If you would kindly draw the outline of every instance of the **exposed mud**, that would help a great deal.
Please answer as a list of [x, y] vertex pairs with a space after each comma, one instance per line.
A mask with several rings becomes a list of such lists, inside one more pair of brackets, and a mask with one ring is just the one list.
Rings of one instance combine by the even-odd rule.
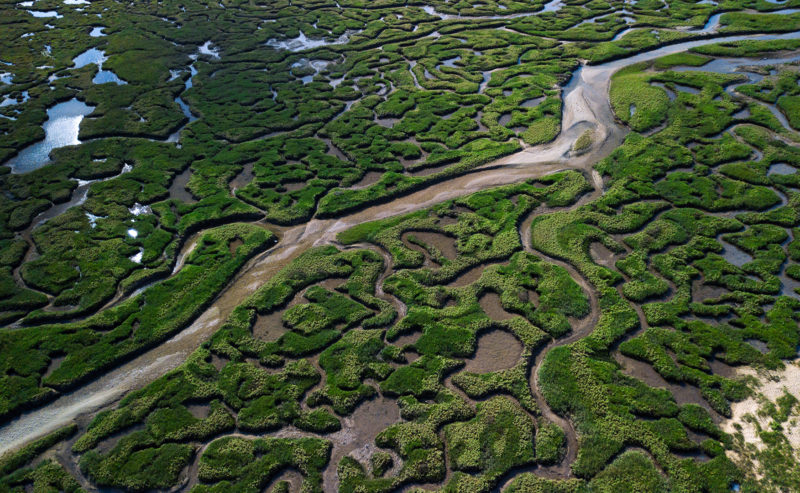
[[239, 238], [235, 238], [234, 240], [229, 243], [229, 251], [232, 256], [234, 256], [237, 250], [244, 242]]
[[501, 321], [502, 320], [506, 320], [512, 318], [517, 315], [506, 311], [502, 306], [500, 298], [498, 294], [493, 292], [488, 292], [479, 297], [479, 305], [487, 316], [493, 320]]
[[678, 405], [690, 403], [699, 405], [707, 410], [717, 424], [723, 419], [708, 403], [702, 396], [700, 389], [694, 386], [683, 383], [680, 384], [667, 381], [648, 363], [631, 358], [617, 352], [613, 354], [614, 358], [620, 365], [624, 374], [639, 379], [651, 387], [656, 388], [662, 388], [668, 390], [673, 396]]
[[169, 198], [188, 203], [196, 203], [197, 201], [190, 191], [188, 190], [187, 186], [191, 177], [191, 167], [187, 167], [187, 169], [175, 176], [169, 188]]
[[590, 246], [590, 254], [592, 258], [597, 264], [613, 270], [616, 262], [616, 255], [604, 245], [599, 242], [593, 242]]
[[472, 357], [465, 360], [465, 364], [464, 371], [476, 373], [485, 373], [498, 371], [514, 367], [519, 361], [524, 348], [520, 341], [510, 333], [502, 330], [494, 330], [479, 336], [477, 343], [477, 348], [475, 353]]
[[298, 471], [292, 470], [285, 470], [278, 475], [269, 482], [263, 491], [268, 492], [272, 492], [279, 483], [286, 482], [289, 484], [288, 493], [300, 493], [303, 481], [302, 475]]
[[370, 171], [365, 173], [363, 177], [356, 183], [350, 188], [353, 189], [359, 189], [368, 187], [378, 182], [381, 177], [383, 176], [383, 172], [375, 171]]
[[[545, 356], [553, 347], [567, 345], [589, 335], [599, 320], [600, 310], [597, 294], [590, 284], [569, 264], [536, 252], [547, 261], [563, 267], [573, 280], [577, 282], [588, 296], [590, 303], [590, 314], [581, 320], [572, 322], [572, 333], [560, 339], [551, 341], [535, 355], [529, 379], [531, 389], [544, 418], [556, 424], [564, 430], [567, 443], [565, 456], [559, 464], [547, 468], [548, 474], [553, 477], [572, 477], [571, 465], [577, 457], [578, 447], [578, 438], [571, 421], [553, 412], [547, 404], [541, 391], [538, 381], [538, 373]], [[531, 251], [529, 230], [528, 235], [523, 237], [523, 243], [527, 251]]]
[[[446, 260], [454, 260], [458, 254], [455, 243], [455, 238], [439, 233], [427, 231], [410, 231], [403, 234], [401, 238], [405, 245], [410, 248], [419, 251], [428, 257], [429, 255], [428, 249], [432, 247], [439, 251]], [[417, 243], [410, 241], [412, 236], [416, 241], [424, 244], [429, 248], [424, 248]], [[435, 259], [431, 259], [438, 264], [439, 262]]]
[[[337, 470], [338, 462], [345, 456], [349, 455], [363, 463], [368, 463], [369, 459], [378, 449], [374, 442], [376, 436], [387, 427], [401, 421], [399, 408], [395, 400], [379, 396], [361, 404], [351, 415], [341, 419], [342, 427], [340, 431], [323, 436], [333, 443], [331, 458], [323, 474], [323, 491], [338, 491], [339, 480]], [[287, 427], [274, 434], [274, 436], [291, 438], [301, 436], [309, 436], [309, 434], [291, 427]], [[399, 459], [395, 457], [395, 465], [399, 464]]]
[[411, 332], [399, 336], [395, 340], [390, 343], [401, 348], [408, 346], [413, 346], [421, 336], [423, 334], [420, 332]]
[[237, 190], [244, 187], [253, 181], [255, 178], [253, 170], [255, 162], [248, 162], [243, 165], [242, 171], [233, 178], [229, 183], [230, 188], [233, 195]]

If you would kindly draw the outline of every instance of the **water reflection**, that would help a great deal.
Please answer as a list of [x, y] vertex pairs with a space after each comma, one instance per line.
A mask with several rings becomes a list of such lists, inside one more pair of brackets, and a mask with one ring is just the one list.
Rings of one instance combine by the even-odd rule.
[[220, 57], [218, 48], [212, 48], [211, 45], [212, 45], [211, 41], [206, 41], [203, 45], [198, 48], [199, 53], [201, 54], [210, 56], [214, 58], [219, 59]]
[[19, 97], [13, 97], [8, 95], [4, 96], [4, 98], [0, 103], [0, 108], [8, 106], [13, 106], [27, 102], [30, 98], [28, 91], [23, 91]]
[[[98, 72], [91, 81], [95, 84], [114, 83], [120, 85], [124, 85], [128, 83], [120, 78], [113, 72], [108, 70], [103, 70], [103, 64], [108, 58], [103, 50], [99, 50], [96, 48], [90, 48], [73, 59], [74, 68], [81, 68], [90, 64], [95, 64], [98, 68]], [[98, 28], [102, 30], [104, 28]]]
[[16, 156], [7, 162], [14, 173], [27, 173], [43, 166], [50, 162], [49, 153], [54, 149], [70, 145], [80, 144], [78, 137], [80, 123], [84, 117], [95, 109], [74, 98], [69, 101], [57, 104], [47, 110], [48, 118], [43, 125], [45, 136], [44, 140], [33, 144], [25, 148]]
[[288, 50], [293, 52], [317, 48], [324, 46], [346, 44], [349, 40], [351, 35], [357, 31], [348, 31], [332, 41], [324, 39], [309, 39], [301, 30], [299, 34], [296, 38], [283, 40], [271, 39], [267, 41], [266, 46], [274, 48], [278, 50]]
[[542, 12], [557, 12], [565, 6], [563, 0], [552, 0], [544, 5]]
[[118, 85], [126, 85], [127, 82], [119, 78], [114, 72], [106, 70], [99, 70], [92, 80], [93, 84], [115, 83]]
[[27, 10], [33, 17], [40, 18], [61, 18], [64, 16], [55, 11], [39, 11]]
[[[188, 104], [178, 95], [174, 100], [179, 106], [184, 115], [188, 120], [187, 124], [197, 120], [199, 118], [193, 114]], [[193, 87], [193, 78], [198, 72], [194, 66], [194, 62], [189, 65], [190, 77], [184, 82], [184, 92]], [[186, 126], [184, 125], [167, 137], [167, 142], [178, 142], [181, 130]], [[173, 80], [179, 76], [180, 72], [175, 72], [171, 71], [171, 76], [170, 80]], [[196, 59], [196, 55], [193, 55], [189, 58]]]

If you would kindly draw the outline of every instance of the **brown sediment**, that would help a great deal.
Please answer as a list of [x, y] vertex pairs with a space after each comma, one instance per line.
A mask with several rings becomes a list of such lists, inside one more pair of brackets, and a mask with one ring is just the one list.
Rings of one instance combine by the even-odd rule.
[[234, 256], [239, 246], [243, 245], [244, 242], [239, 238], [237, 237], [229, 243], [229, 251], [232, 256]]
[[46, 371], [42, 376], [42, 381], [46, 380], [61, 364], [67, 356], [63, 354], [53, 357], [49, 363]]
[[703, 300], [716, 299], [730, 291], [722, 287], [708, 284], [700, 280], [694, 280], [692, 284], [692, 297], [693, 301], [703, 302]]
[[[378, 395], [374, 398], [361, 404], [352, 414], [341, 419], [342, 430], [324, 436], [324, 438], [331, 441], [333, 445], [330, 460], [323, 474], [323, 491], [337, 491], [339, 482], [337, 470], [339, 461], [345, 456], [351, 456], [364, 464], [378, 449], [374, 442], [378, 434], [391, 425], [401, 421], [399, 408], [395, 400]], [[276, 437], [291, 438], [315, 435], [291, 427], [287, 427], [272, 435]]]
[[[320, 435], [300, 430], [292, 426], [287, 426], [276, 432], [264, 435], [244, 433], [239, 431], [223, 434], [200, 446], [193, 462], [187, 469], [187, 478], [181, 487], [182, 490], [189, 490], [197, 480], [197, 470], [200, 458], [212, 441], [227, 437], [237, 437], [249, 440], [273, 437], [278, 438], [298, 438], [311, 437], [322, 438], [331, 442], [333, 446], [329, 462], [323, 473], [323, 491], [337, 491], [338, 485], [337, 466], [342, 457], [349, 455], [363, 463], [368, 462], [370, 458], [378, 449], [374, 442], [376, 436], [387, 427], [401, 421], [399, 407], [395, 401], [380, 395], [361, 404], [351, 415], [341, 418], [342, 429], [333, 433]], [[395, 465], [393, 470], [398, 470], [401, 464], [399, 457], [391, 451]]]
[[255, 162], [251, 161], [243, 164], [242, 171], [233, 178], [229, 183], [230, 188], [233, 195], [236, 190], [240, 189], [252, 182], [255, 178], [253, 171], [254, 166]]
[[380, 171], [367, 171], [364, 175], [360, 180], [350, 187], [352, 189], [358, 189], [365, 188], [374, 184], [378, 182], [383, 175], [384, 172]]
[[252, 329], [253, 337], [265, 341], [275, 341], [289, 329], [283, 323], [283, 315], [287, 308], [289, 308], [300, 303], [305, 299], [305, 295], [309, 288], [316, 286], [324, 288], [330, 291], [334, 291], [345, 283], [345, 279], [339, 278], [330, 278], [312, 285], [305, 289], [298, 291], [289, 302], [264, 315], [257, 314]]
[[302, 301], [305, 290], [301, 290], [295, 294], [293, 298], [284, 306], [278, 307], [265, 315], [257, 314], [251, 330], [254, 338], [268, 342], [276, 340], [288, 330], [284, 325], [282, 319], [284, 313], [287, 308], [298, 304]]
[[[590, 302], [590, 314], [579, 321], [572, 322], [572, 332], [567, 336], [557, 340], [552, 340], [543, 348], [538, 351], [534, 358], [529, 379], [529, 384], [538, 407], [541, 411], [544, 418], [560, 427], [564, 431], [567, 443], [565, 453], [560, 463], [544, 468], [537, 468], [537, 474], [542, 473], [549, 477], [572, 477], [571, 465], [577, 457], [578, 447], [578, 441], [577, 434], [571, 421], [553, 412], [545, 400], [538, 383], [538, 372], [547, 353], [554, 347], [568, 345], [590, 334], [600, 319], [600, 309], [597, 295], [593, 287], [572, 265], [549, 256], [537, 251], [536, 254], [540, 256], [546, 261], [564, 268], [573, 280], [580, 285]], [[530, 222], [527, 230], [521, 232], [524, 249], [528, 251], [532, 251], [530, 235]]]
[[648, 363], [634, 359], [617, 352], [613, 353], [614, 358], [620, 365], [624, 374], [633, 377], [642, 381], [649, 386], [655, 388], [660, 388], [668, 390], [673, 396], [678, 405], [690, 404], [696, 404], [706, 409], [717, 424], [723, 419], [708, 403], [702, 395], [700, 389], [692, 385], [684, 383], [673, 383], [666, 380]]
[[273, 488], [280, 482], [284, 481], [289, 483], [288, 491], [291, 493], [299, 493], [301, 490], [303, 482], [303, 477], [300, 472], [294, 469], [286, 469], [281, 472], [270, 480], [262, 491], [267, 492], [273, 491]]
[[226, 358], [221, 357], [214, 353], [211, 353], [211, 359], [210, 363], [214, 366], [217, 371], [221, 371], [222, 369], [230, 360]]
[[500, 297], [497, 293], [491, 292], [487, 292], [481, 296], [478, 301], [480, 306], [486, 315], [493, 320], [506, 320], [512, 318], [517, 315], [507, 312], [502, 306]]
[[210, 404], [206, 403], [192, 403], [185, 406], [192, 416], [197, 419], [204, 419], [208, 417], [210, 413], [211, 409]]
[[[319, 363], [319, 353], [310, 356], [305, 358], [305, 359], [315, 370], [320, 376], [320, 380], [315, 384], [311, 388], [307, 389], [301, 401], [301, 408], [306, 412], [313, 411], [308, 404], [308, 398], [315, 392], [324, 388], [327, 382], [327, 374]], [[327, 410], [332, 414], [334, 413], [332, 409], [329, 405], [320, 406]]]
[[442, 216], [438, 218], [437, 223], [440, 226], [447, 226], [455, 224], [459, 223], [458, 222], [458, 217], [456, 216]]
[[404, 246], [410, 250], [420, 253], [423, 257], [423, 261], [421, 267], [433, 268], [438, 264], [431, 256], [427, 249], [420, 245], [411, 242], [408, 237], [410, 233], [405, 233], [401, 236], [401, 240]]
[[306, 187], [307, 183], [303, 181], [299, 181], [297, 182], [289, 182], [281, 183], [281, 187], [282, 187], [288, 192], [293, 192], [301, 190]]
[[375, 283], [375, 296], [388, 302], [393, 305], [397, 313], [396, 319], [401, 319], [407, 314], [407, 306], [395, 296], [384, 291], [383, 286], [385, 279], [394, 272], [392, 256], [384, 249], [368, 243], [360, 243], [348, 246], [347, 249], [367, 249], [379, 254], [383, 258], [384, 266], [384, 270]]
[[140, 423], [133, 426], [130, 426], [118, 431], [98, 442], [94, 449], [96, 450], [101, 454], [106, 454], [115, 448], [119, 441], [124, 437], [131, 433], [145, 429], [145, 423]]
[[716, 358], [713, 358], [708, 361], [709, 368], [712, 374], [721, 376], [727, 378], [731, 378], [735, 377], [736, 373], [736, 368]]
[[526, 289], [520, 292], [520, 301], [530, 303], [538, 307], [539, 305], [539, 293], [534, 290], [530, 289]]
[[471, 284], [478, 280], [481, 276], [484, 270], [487, 266], [487, 264], [480, 264], [476, 266], [471, 268], [460, 275], [446, 285], [447, 287], [454, 288], [466, 286]]
[[408, 364], [414, 363], [415, 361], [419, 359], [421, 355], [417, 352], [414, 350], [409, 349], [404, 352], [404, 355]]
[[477, 347], [475, 353], [472, 357], [465, 360], [464, 371], [476, 373], [485, 373], [498, 371], [514, 367], [520, 361], [524, 348], [520, 341], [510, 333], [503, 330], [493, 330], [480, 336], [477, 341]]
[[414, 345], [423, 333], [415, 331], [415, 332], [406, 333], [399, 336], [393, 341], [390, 343], [401, 348], [410, 345]]
[[324, 280], [316, 284], [315, 285], [323, 288], [330, 291], [334, 291], [338, 290], [341, 286], [345, 284], [346, 280], [347, 279], [341, 278], [332, 277]]
[[432, 246], [439, 250], [448, 260], [454, 260], [458, 254], [455, 243], [455, 238], [449, 236], [441, 233], [426, 231], [411, 230], [403, 233], [401, 239], [407, 247], [416, 249], [427, 255], [427, 250], [411, 242], [408, 237], [412, 236], [426, 245]]
[[592, 242], [589, 249], [591, 258], [597, 264], [610, 269], [614, 269], [616, 255], [603, 244], [599, 242]]

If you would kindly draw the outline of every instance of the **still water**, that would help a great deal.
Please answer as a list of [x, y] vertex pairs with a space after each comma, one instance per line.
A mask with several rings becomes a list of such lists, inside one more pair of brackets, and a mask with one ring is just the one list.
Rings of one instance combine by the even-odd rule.
[[78, 138], [79, 126], [82, 119], [93, 111], [95, 107], [91, 107], [74, 98], [68, 101], [54, 105], [47, 110], [48, 119], [44, 122], [43, 127], [45, 134], [44, 140], [35, 143], [25, 148], [7, 163], [14, 173], [26, 173], [39, 168], [50, 162], [49, 153], [54, 149], [70, 145], [75, 145], [80, 143]]

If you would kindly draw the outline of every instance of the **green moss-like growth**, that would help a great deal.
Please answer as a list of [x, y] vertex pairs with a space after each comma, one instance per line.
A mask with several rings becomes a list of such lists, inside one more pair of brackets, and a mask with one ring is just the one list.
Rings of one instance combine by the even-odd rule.
[[282, 471], [291, 468], [299, 471], [303, 477], [302, 491], [321, 491], [322, 471], [329, 458], [331, 444], [325, 440], [312, 438], [286, 439], [260, 439], [252, 440], [236, 437], [224, 437], [212, 442], [199, 459], [198, 477], [205, 483], [194, 488], [198, 491], [220, 491], [231, 487], [243, 491], [258, 491], [268, 484], [270, 480]]
[[[8, 416], [35, 402], [50, 398], [55, 394], [54, 389], [65, 390], [132, 355], [164, 340], [187, 326], [216, 296], [227, 284], [246, 261], [275, 242], [275, 236], [261, 227], [244, 224], [232, 224], [207, 231], [199, 239], [196, 248], [188, 255], [184, 267], [174, 276], [149, 288], [142, 294], [85, 320], [66, 324], [36, 327], [4, 332], [2, 336], [3, 372], [0, 396], [0, 415]], [[230, 246], [237, 238], [243, 244], [231, 255]], [[56, 367], [53, 362], [60, 356], [65, 356]]]

